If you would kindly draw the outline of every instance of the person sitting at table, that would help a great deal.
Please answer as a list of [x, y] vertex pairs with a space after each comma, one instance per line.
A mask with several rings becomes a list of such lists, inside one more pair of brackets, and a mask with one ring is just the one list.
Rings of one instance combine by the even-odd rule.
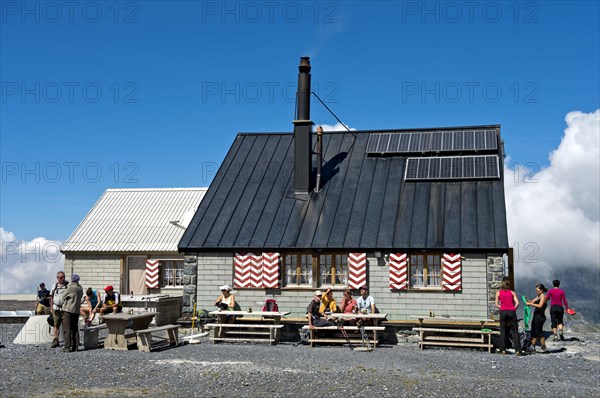
[[322, 298], [322, 292], [319, 290], [317, 290], [307, 308], [307, 315], [310, 329], [314, 329], [314, 327], [329, 326], [333, 326], [334, 324], [332, 321], [328, 320], [325, 314], [320, 311], [321, 302]]
[[[347, 288], [345, 290], [339, 307], [342, 313], [347, 314], [356, 314], [358, 306], [356, 301], [353, 296], [351, 289]], [[356, 324], [356, 319], [350, 319], [345, 321], [345, 324], [352, 325]]]
[[333, 293], [331, 288], [328, 288], [322, 296], [321, 299], [321, 303], [319, 308], [319, 312], [323, 313], [328, 312], [334, 313], [335, 312], [339, 312], [339, 310], [336, 301], [333, 297]]
[[[232, 293], [232, 289], [229, 285], [225, 284], [219, 288], [221, 292], [221, 294], [214, 303], [215, 306], [219, 307], [220, 310], [227, 311], [234, 311], [236, 306], [235, 297]], [[227, 323], [235, 323], [235, 315], [231, 315], [227, 317]]]
[[90, 286], [86, 291], [84, 298], [84, 305], [81, 306], [80, 315], [83, 317], [85, 326], [89, 326], [95, 318], [95, 314], [97, 313], [101, 306], [100, 293], [96, 290], [95, 292]]
[[[372, 314], [376, 312], [375, 305], [375, 301], [373, 297], [369, 295], [369, 291], [367, 286], [363, 286], [359, 289], [360, 297], [356, 300], [357, 304], [358, 313], [363, 314]], [[373, 324], [373, 319], [365, 319], [365, 324]]]
[[119, 293], [114, 291], [114, 289], [110, 284], [104, 288], [105, 294], [102, 300], [102, 306], [100, 309], [100, 315], [102, 316], [111, 313], [122, 313], [122, 306]]

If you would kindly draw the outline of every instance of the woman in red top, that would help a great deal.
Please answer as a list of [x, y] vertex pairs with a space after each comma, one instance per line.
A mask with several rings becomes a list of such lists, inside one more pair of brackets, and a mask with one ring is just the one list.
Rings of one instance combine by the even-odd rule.
[[[549, 290], [546, 295], [547, 299], [550, 303], [551, 326], [554, 336], [553, 340], [555, 341], [559, 339], [564, 340], [563, 327], [564, 307], [569, 308], [564, 291], [558, 287], [560, 286], [560, 280], [554, 280], [553, 283], [554, 288]], [[557, 332], [557, 326], [558, 328], [558, 335]]]
[[508, 331], [511, 335], [511, 337], [515, 350], [515, 355], [520, 356], [521, 354], [521, 350], [520, 341], [518, 333], [518, 321], [516, 311], [519, 305], [519, 301], [515, 293], [511, 289], [510, 283], [507, 279], [502, 282], [502, 288], [496, 293], [495, 304], [500, 311], [500, 354], [506, 354], [506, 337]]
[[[357, 312], [357, 304], [355, 299], [353, 298], [351, 289], [346, 288], [343, 294], [343, 297], [340, 304], [340, 309], [342, 313], [351, 314]], [[348, 321], [347, 319], [346, 324], [350, 325], [354, 325], [357, 321], [353, 319]]]

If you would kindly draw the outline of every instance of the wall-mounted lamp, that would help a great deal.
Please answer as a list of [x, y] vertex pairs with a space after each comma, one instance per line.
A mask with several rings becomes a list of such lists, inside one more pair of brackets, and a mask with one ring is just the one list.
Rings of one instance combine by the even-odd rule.
[[187, 228], [180, 224], [179, 225], [179, 220], [174, 220], [176, 221], [170, 221], [170, 225], [171, 224], [177, 227], [185, 230]]

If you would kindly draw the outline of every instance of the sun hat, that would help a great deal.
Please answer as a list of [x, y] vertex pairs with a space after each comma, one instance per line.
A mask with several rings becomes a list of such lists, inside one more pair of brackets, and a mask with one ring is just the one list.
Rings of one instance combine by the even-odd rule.
[[225, 290], [230, 291], [233, 289], [228, 285], [226, 284], [222, 286], [218, 289], [222, 291]]
[[75, 283], [80, 281], [80, 276], [77, 274], [73, 274], [71, 278], [71, 282], [75, 282]]
[[114, 288], [110, 285], [109, 285], [105, 287], [104, 290], [105, 291], [112, 291], [113, 289]]
[[315, 291], [315, 296], [322, 296], [322, 292], [320, 290], [316, 290], [318, 291]]
[[567, 314], [571, 315], [575, 315], [576, 313], [576, 311], [571, 308], [567, 308], [566, 310]]

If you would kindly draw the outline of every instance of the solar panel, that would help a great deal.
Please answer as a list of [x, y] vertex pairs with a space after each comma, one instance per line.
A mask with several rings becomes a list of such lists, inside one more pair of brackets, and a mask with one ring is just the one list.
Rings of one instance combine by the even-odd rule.
[[496, 179], [500, 177], [499, 172], [499, 159], [498, 155], [482, 155], [478, 156], [461, 156], [439, 157], [430, 157], [408, 158], [405, 174], [405, 180], [452, 180], [475, 179]]
[[480, 130], [462, 130], [440, 131], [414, 132], [380, 133], [371, 133], [367, 145], [366, 153], [379, 154], [412, 153], [455, 151], [456, 152], [490, 150], [495, 150], [498, 148], [496, 130]]

